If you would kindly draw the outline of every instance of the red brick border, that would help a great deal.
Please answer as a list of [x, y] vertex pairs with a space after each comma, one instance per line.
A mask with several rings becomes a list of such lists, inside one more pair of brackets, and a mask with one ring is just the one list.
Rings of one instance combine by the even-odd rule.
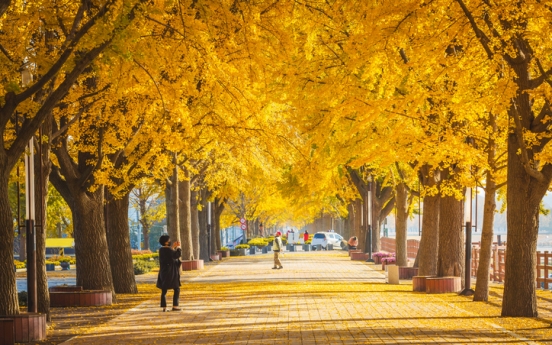
[[50, 307], [71, 307], [94, 306], [112, 305], [112, 295], [111, 291], [103, 290], [86, 290], [82, 291], [53, 292], [50, 292]]
[[351, 260], [366, 260], [368, 258], [368, 254], [361, 252], [352, 252], [351, 255]]
[[400, 266], [399, 269], [399, 279], [406, 279], [410, 280], [413, 279], [414, 276], [417, 276], [418, 272], [418, 268], [412, 267]]
[[0, 345], [11, 345], [15, 344], [14, 318], [0, 318]]
[[184, 271], [199, 270], [204, 268], [204, 261], [202, 260], [186, 260], [182, 261], [182, 270]]
[[221, 258], [230, 257], [230, 253], [229, 249], [228, 251], [225, 251], [221, 250], [216, 252], [219, 254]]
[[435, 276], [414, 276], [412, 277], [413, 283], [413, 291], [422, 292], [426, 292], [426, 279], [428, 278], [432, 278]]
[[457, 292], [461, 291], [461, 277], [435, 277], [431, 278], [426, 278], [426, 293], [444, 293]]
[[83, 291], [83, 290], [82, 286], [70, 285], [60, 285], [58, 286], [53, 286], [49, 288], [49, 291], [50, 293], [55, 292], [74, 292]]
[[[0, 333], [0, 340], [4, 340], [1, 344], [26, 343], [40, 341], [46, 339], [46, 315], [37, 313], [23, 313], [23, 314], [3, 316], [0, 317], [2, 327], [7, 327], [7, 334]], [[10, 328], [12, 331], [12, 338], [13, 342], [9, 343], [9, 334]], [[12, 320], [11, 327], [8, 320]], [[3, 332], [4, 329], [0, 328]]]

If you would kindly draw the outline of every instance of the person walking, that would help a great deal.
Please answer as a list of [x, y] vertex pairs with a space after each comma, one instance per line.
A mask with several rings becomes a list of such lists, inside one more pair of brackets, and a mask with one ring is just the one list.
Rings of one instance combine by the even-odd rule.
[[307, 230], [305, 230], [303, 237], [304, 235], [304, 242], [306, 245], [306, 243], [309, 239], [309, 234]]
[[283, 267], [279, 259], [280, 252], [283, 251], [283, 245], [281, 237], [281, 232], [279, 231], [275, 234], [273, 250], [274, 252], [274, 267], [271, 269], [282, 269]]
[[172, 311], [178, 311], [182, 309], [179, 306], [180, 284], [180, 267], [181, 263], [180, 258], [182, 254], [182, 251], [180, 247], [180, 242], [176, 241], [171, 245], [169, 235], [162, 235], [159, 240], [159, 242], [162, 246], [159, 250], [159, 263], [160, 267], [156, 287], [161, 289], [161, 305], [163, 312], [167, 311], [166, 295], [168, 290], [174, 290], [173, 299], [173, 304]]

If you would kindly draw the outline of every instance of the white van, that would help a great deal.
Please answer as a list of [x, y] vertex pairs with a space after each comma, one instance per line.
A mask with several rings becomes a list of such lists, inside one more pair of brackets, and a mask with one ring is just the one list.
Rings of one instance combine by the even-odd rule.
[[344, 244], [342, 236], [332, 231], [327, 232], [319, 232], [315, 233], [312, 239], [311, 245], [313, 250], [316, 250], [316, 246], [319, 245], [326, 251], [328, 244], [332, 244], [335, 248], [342, 248]]

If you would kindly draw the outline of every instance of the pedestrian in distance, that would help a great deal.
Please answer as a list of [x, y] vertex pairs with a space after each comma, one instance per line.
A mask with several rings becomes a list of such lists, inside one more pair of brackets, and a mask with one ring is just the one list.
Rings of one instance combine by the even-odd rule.
[[304, 242], [306, 245], [306, 241], [307, 242], [309, 238], [309, 234], [307, 230], [305, 230], [303, 237], [304, 235]]
[[176, 241], [171, 246], [170, 237], [167, 235], [162, 235], [159, 240], [159, 242], [162, 246], [159, 250], [159, 263], [160, 267], [156, 286], [161, 290], [161, 306], [163, 312], [167, 311], [166, 295], [168, 290], [174, 290], [172, 311], [178, 311], [182, 309], [179, 306], [180, 284], [180, 267], [181, 263], [180, 259], [182, 252], [180, 245], [180, 242]]
[[279, 258], [280, 254], [280, 252], [283, 252], [283, 245], [281, 237], [281, 232], [279, 231], [275, 234], [273, 250], [274, 254], [274, 267], [271, 269], [282, 269], [283, 267], [281, 263]]
[[358, 240], [356, 236], [354, 236], [350, 238], [348, 242], [349, 250], [357, 249], [358, 244]]

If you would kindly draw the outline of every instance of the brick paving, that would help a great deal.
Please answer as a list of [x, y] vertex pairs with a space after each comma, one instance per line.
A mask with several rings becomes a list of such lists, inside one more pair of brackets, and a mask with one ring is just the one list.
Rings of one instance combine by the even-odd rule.
[[472, 313], [465, 297], [459, 297], [458, 303], [451, 303], [441, 295], [414, 293], [409, 282], [401, 280], [401, 285], [385, 284], [385, 275], [375, 266], [349, 259], [345, 252], [335, 252], [286, 253], [282, 260], [283, 270], [272, 270], [272, 255], [258, 255], [240, 258], [231, 258], [192, 276], [184, 275], [181, 296], [182, 311], [161, 313], [157, 299], [145, 302], [98, 328], [91, 334], [80, 335], [62, 344], [310, 344], [490, 344], [534, 344], [521, 333], [510, 331], [497, 324], [494, 318], [480, 316]]

